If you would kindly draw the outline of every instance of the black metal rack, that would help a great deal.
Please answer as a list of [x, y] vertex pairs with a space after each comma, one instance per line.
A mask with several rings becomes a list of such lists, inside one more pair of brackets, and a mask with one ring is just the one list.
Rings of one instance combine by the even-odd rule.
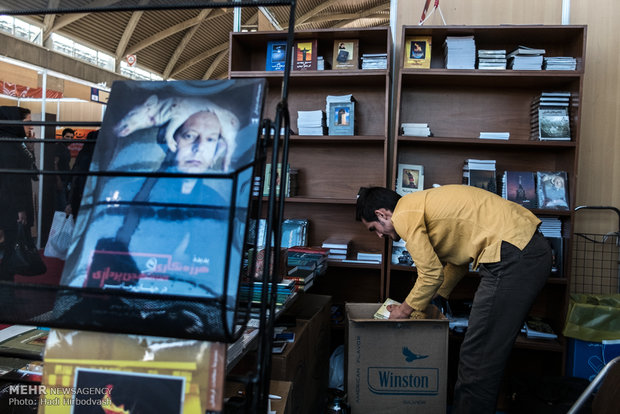
[[[0, 310], [0, 321], [7, 323], [120, 333], [150, 335], [224, 342], [232, 342], [240, 337], [248, 321], [250, 304], [239, 304], [238, 288], [233, 309], [225, 296], [228, 289], [223, 288], [224, 296], [213, 299], [172, 295], [137, 293], [125, 291], [5, 282], [0, 282], [0, 299], [4, 303]], [[279, 259], [271, 263], [273, 246], [280, 246], [284, 203], [284, 186], [276, 193], [276, 164], [287, 165], [290, 122], [288, 107], [288, 82], [291, 67], [287, 65], [284, 72], [281, 99], [277, 106], [274, 121], [263, 120], [257, 156], [253, 164], [244, 166], [226, 175], [200, 174], [189, 175], [198, 178], [214, 178], [230, 180], [236, 185], [240, 173], [254, 167], [253, 181], [262, 187], [267, 149], [272, 148], [270, 191], [266, 205], [267, 211], [263, 212], [262, 192], [251, 196], [248, 212], [249, 218], [257, 219], [266, 215], [266, 231], [265, 252], [258, 346], [256, 364], [248, 375], [228, 378], [247, 385], [245, 412], [265, 412], [267, 408], [277, 285], [274, 275], [279, 274]], [[188, 1], [153, 0], [145, 4], [137, 0], [122, 0], [108, 6], [93, 6], [90, 1], [60, 1], [54, 9], [48, 9], [46, 0], [26, 0], [12, 5], [0, 5], [0, 14], [15, 15], [181, 9], [272, 6], [285, 5], [290, 7], [289, 27], [287, 41], [286, 61], [291, 62], [296, 0], [236, 1]], [[80, 122], [17, 121], [1, 121], [5, 124], [41, 126], [97, 126], [101, 123]], [[86, 172], [84, 175], [105, 176], [174, 177], [179, 173], [122, 173], [111, 171]], [[32, 170], [0, 169], [0, 174], [33, 174]], [[35, 142], [45, 144], [63, 142], [55, 139], [40, 139]], [[38, 175], [59, 175], [58, 171], [42, 170]], [[226, 323], [226, 313], [233, 311], [233, 325]], [[249, 274], [254, 274], [255, 260], [249, 263]], [[229, 278], [227, 265], [223, 283], [226, 287]], [[120, 316], [126, 322], [120, 327], [117, 322]], [[1, 145], [14, 139], [0, 138]], [[229, 201], [231, 210], [236, 207], [234, 199]], [[245, 249], [248, 244], [246, 227]], [[227, 262], [230, 253], [227, 248]], [[257, 234], [253, 241], [256, 246]]]

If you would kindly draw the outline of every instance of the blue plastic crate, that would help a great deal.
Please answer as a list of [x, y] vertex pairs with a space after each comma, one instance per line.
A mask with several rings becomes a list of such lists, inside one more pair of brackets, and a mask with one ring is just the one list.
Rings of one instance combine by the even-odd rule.
[[567, 360], [567, 376], [579, 377], [587, 379], [591, 381], [603, 367], [607, 363], [617, 356], [620, 356], [620, 340], [608, 340], [600, 342], [590, 342], [572, 338], [569, 338], [569, 352]]

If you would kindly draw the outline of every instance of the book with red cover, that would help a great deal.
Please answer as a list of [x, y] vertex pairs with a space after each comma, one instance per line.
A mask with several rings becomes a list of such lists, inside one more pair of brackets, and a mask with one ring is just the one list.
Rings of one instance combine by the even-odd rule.
[[289, 247], [288, 250], [290, 252], [313, 253], [323, 254], [325, 255], [329, 254], [329, 249], [321, 247], [315, 246], [292, 246], [294, 247]]

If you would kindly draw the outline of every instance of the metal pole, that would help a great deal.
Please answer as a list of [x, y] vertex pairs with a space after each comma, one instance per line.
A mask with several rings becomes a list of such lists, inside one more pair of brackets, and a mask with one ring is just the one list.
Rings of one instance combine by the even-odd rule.
[[[38, 198], [37, 225], [37, 247], [41, 249], [42, 231], [42, 215], [44, 180], [40, 175], [38, 183]], [[41, 112], [41, 121], [45, 121], [46, 113], [46, 99], [47, 77], [47, 69], [42, 69], [42, 89]], [[45, 144], [41, 143], [39, 147], [39, 157], [38, 162], [39, 166], [39, 170], [44, 170]], [[43, 124], [40, 128], [40, 138], [45, 138], [45, 127]]]

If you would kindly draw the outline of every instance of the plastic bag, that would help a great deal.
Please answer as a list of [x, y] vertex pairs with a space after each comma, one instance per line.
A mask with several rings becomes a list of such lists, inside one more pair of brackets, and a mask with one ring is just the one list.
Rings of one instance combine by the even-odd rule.
[[70, 245], [74, 226], [73, 216], [71, 214], [67, 215], [61, 211], [55, 211], [48, 240], [45, 247], [44, 255], [48, 257], [52, 257], [65, 260], [67, 255], [68, 249]]
[[591, 294], [572, 294], [567, 315], [565, 327], [563, 332], [564, 336], [575, 338], [583, 341], [598, 342], [605, 340], [611, 340], [620, 339], [620, 294], [597, 295]]
[[18, 231], [13, 253], [10, 257], [8, 265], [9, 273], [25, 276], [35, 276], [45, 273], [47, 269], [31, 236], [25, 225], [21, 223], [18, 223]]
[[334, 351], [330, 357], [329, 378], [329, 383], [328, 387], [335, 389], [344, 390], [344, 345], [339, 345]]

